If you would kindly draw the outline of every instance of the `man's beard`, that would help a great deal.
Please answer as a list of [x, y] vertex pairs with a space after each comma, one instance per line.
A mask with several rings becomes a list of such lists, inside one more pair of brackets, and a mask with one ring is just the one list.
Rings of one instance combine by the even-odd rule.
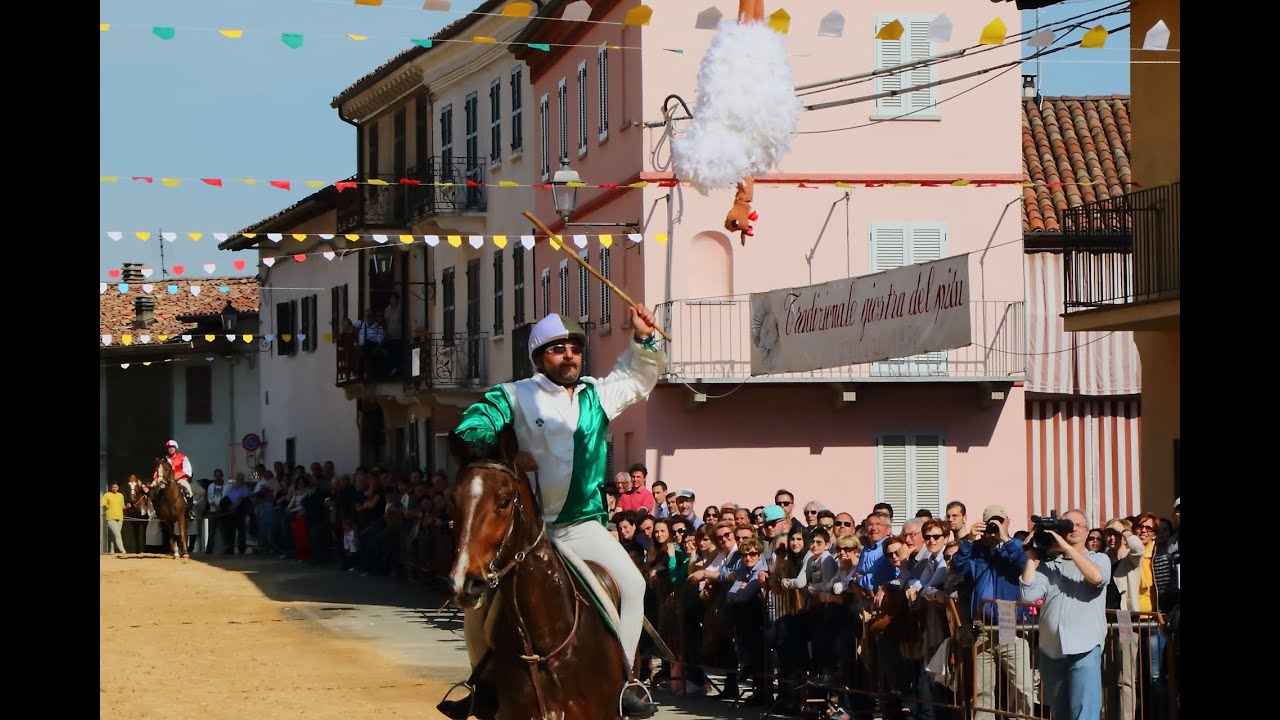
[[581, 369], [570, 363], [566, 362], [558, 364], [551, 368], [544, 374], [553, 382], [559, 385], [569, 387], [577, 384], [580, 379], [581, 373]]

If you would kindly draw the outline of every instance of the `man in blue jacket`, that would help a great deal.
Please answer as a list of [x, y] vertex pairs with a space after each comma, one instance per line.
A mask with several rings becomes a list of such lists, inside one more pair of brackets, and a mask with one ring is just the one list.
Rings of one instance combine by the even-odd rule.
[[[979, 540], [967, 538], [962, 541], [949, 566], [952, 574], [961, 578], [963, 586], [971, 589], [970, 597], [961, 599], [960, 607], [965, 623], [980, 622], [984, 629], [975, 637], [975, 720], [995, 720], [991, 710], [997, 707], [994, 692], [997, 662], [1008, 677], [1014, 694], [1016, 712], [1029, 714], [1033, 695], [1033, 676], [1030, 666], [1031, 649], [1024, 636], [1017, 634], [1012, 642], [999, 643], [997, 606], [992, 601], [1020, 601], [1019, 583], [1026, 560], [1022, 541], [1011, 539], [1009, 513], [1002, 505], [991, 505], [983, 510], [984, 534]], [[1022, 608], [1017, 611], [1017, 623], [1022, 626], [1030, 622], [1029, 612]]]

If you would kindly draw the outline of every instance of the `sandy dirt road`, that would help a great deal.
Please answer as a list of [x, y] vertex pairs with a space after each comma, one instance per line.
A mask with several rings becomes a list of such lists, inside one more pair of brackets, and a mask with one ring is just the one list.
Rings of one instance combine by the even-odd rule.
[[[433, 708], [448, 686], [423, 677], [377, 643], [343, 639], [326, 632], [309, 602], [282, 602], [267, 597], [244, 570], [167, 557], [100, 558], [100, 716], [142, 719], [196, 717], [202, 720], [254, 720], [260, 718], [305, 718], [328, 719], [377, 718], [425, 720], [442, 717]], [[178, 664], [182, 683], [161, 683], [158, 677]]]

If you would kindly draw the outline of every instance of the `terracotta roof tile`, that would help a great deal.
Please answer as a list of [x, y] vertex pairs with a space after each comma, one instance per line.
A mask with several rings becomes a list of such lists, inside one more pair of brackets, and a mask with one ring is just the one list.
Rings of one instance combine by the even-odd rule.
[[1103, 96], [1099, 97], [1045, 97], [1039, 109], [1033, 100], [1024, 100], [1022, 134], [1024, 181], [1037, 184], [1024, 189], [1023, 233], [1060, 232], [1059, 214], [1068, 208], [1117, 196], [1130, 190], [1131, 180], [1128, 153], [1130, 139], [1129, 100], [1128, 96]]
[[[153, 314], [156, 320], [144, 328], [134, 328], [136, 298], [148, 296], [138, 287], [131, 285], [127, 293], [121, 294], [113, 284], [100, 297], [100, 334], [112, 334], [114, 345], [122, 334], [151, 334], [155, 343], [159, 343], [157, 336], [162, 334], [176, 336], [195, 328], [197, 324], [178, 320], [183, 316], [219, 313], [229, 299], [239, 312], [257, 312], [259, 308], [259, 287], [256, 277], [210, 277], [197, 279], [169, 279], [156, 282], [150, 295], [155, 301]], [[200, 295], [192, 295], [190, 289], [192, 285], [200, 287]], [[176, 285], [178, 292], [170, 295], [167, 290], [168, 285]], [[225, 293], [219, 291], [219, 286], [227, 286], [230, 290]], [[179, 342], [179, 338], [173, 337], [167, 342]]]

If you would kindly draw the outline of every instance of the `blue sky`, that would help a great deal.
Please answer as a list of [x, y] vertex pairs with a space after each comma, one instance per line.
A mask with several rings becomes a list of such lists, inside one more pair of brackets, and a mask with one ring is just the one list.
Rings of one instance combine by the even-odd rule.
[[[254, 273], [257, 254], [219, 252], [211, 232], [233, 233], [292, 204], [314, 191], [301, 183], [307, 179], [330, 183], [355, 173], [354, 132], [329, 105], [332, 97], [410, 45], [409, 38], [427, 37], [480, 4], [478, 0], [455, 0], [451, 12], [424, 12], [421, 0], [385, 0], [381, 7], [355, 6], [353, 0], [100, 0], [100, 21], [112, 26], [100, 35], [100, 175], [121, 177], [119, 183], [100, 183], [100, 276], [130, 260], [159, 269], [162, 242], [165, 266], [187, 265], [187, 277], [202, 277], [204, 263], [215, 263], [218, 276]], [[1112, 35], [1104, 49], [1062, 51], [1040, 66], [1043, 95], [1066, 95], [1128, 93], [1129, 75], [1126, 63], [1129, 32]], [[1114, 3], [1102, 0], [1072, 0], [1039, 12], [1042, 25]], [[303, 47], [290, 50], [279, 38], [283, 32], [304, 34]], [[174, 39], [162, 40], [151, 33], [154, 26], [175, 27]], [[267, 180], [292, 180], [291, 192], [268, 186]], [[222, 38], [218, 29], [244, 30], [241, 39]], [[222, 190], [201, 183], [206, 176], [224, 179]], [[181, 178], [178, 187], [161, 187], [160, 177]], [[163, 243], [159, 231], [180, 233], [175, 242]], [[1035, 11], [1024, 11], [1024, 29], [1034, 26]], [[154, 237], [145, 243], [133, 236], [133, 231], [150, 231]], [[236, 258], [246, 260], [245, 272], [235, 272], [231, 265]], [[154, 177], [152, 185], [130, 180], [134, 175]], [[1127, 22], [1127, 15], [1107, 20], [1108, 27]], [[257, 186], [236, 182], [236, 178], [257, 178]], [[187, 238], [186, 232], [206, 233], [198, 242]], [[347, 33], [369, 36], [362, 42], [346, 38]], [[124, 239], [111, 241], [109, 231], [123, 232]], [[1078, 64], [1076, 60], [1105, 60], [1114, 62]]]

